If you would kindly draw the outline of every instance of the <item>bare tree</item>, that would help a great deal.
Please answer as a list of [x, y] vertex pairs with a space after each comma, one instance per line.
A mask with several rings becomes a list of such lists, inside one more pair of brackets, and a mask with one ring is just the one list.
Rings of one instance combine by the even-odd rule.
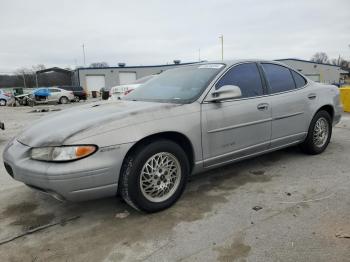
[[37, 64], [39, 65], [34, 65], [33, 64], [32, 69], [34, 72], [46, 69], [46, 66], [43, 64]]
[[337, 58], [335, 58], [331, 59], [331, 63], [334, 65], [340, 66], [342, 68], [346, 69], [350, 67], [350, 61], [345, 60], [345, 59], [340, 56]]
[[93, 62], [95, 63], [91, 63], [90, 66], [91, 67], [108, 67], [109, 66], [107, 62]]
[[319, 63], [329, 63], [329, 59], [327, 54], [324, 52], [318, 52], [316, 53], [312, 56], [311, 61]]

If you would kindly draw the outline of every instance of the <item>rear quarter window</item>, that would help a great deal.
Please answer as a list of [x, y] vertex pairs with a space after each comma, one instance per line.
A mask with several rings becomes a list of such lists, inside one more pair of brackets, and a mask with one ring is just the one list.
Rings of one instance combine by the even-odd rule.
[[307, 83], [307, 82], [304, 77], [303, 77], [299, 74], [292, 70], [291, 70], [296, 86], [296, 88], [300, 88], [306, 85]]

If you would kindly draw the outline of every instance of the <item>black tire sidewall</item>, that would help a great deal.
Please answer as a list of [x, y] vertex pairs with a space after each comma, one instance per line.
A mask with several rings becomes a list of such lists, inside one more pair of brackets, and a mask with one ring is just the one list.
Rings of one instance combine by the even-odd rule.
[[[323, 152], [327, 147], [330, 141], [332, 133], [332, 121], [331, 117], [328, 112], [322, 110], [316, 113], [312, 120], [309, 128], [307, 137], [302, 146], [304, 150], [308, 153], [313, 154], [318, 154]], [[314, 144], [313, 137], [314, 130], [316, 122], [322, 117], [326, 119], [327, 121], [329, 130], [328, 131], [328, 137], [326, 142], [322, 147], [318, 147]]]
[[[177, 144], [169, 140], [162, 140], [149, 144], [142, 148], [136, 151], [133, 155], [133, 162], [131, 167], [129, 166], [130, 169], [127, 176], [127, 189], [129, 197], [132, 203], [139, 209], [146, 212], [156, 212], [164, 209], [170, 206], [177, 201], [177, 200], [181, 195], [185, 187], [186, 182], [189, 171], [189, 165], [188, 160], [185, 153], [181, 147]], [[141, 170], [146, 161], [152, 156], [160, 152], [166, 152], [170, 153], [176, 157], [180, 164], [181, 168], [181, 179], [177, 189], [173, 195], [166, 200], [162, 202], [152, 202], [145, 198], [141, 191], [140, 178]]]

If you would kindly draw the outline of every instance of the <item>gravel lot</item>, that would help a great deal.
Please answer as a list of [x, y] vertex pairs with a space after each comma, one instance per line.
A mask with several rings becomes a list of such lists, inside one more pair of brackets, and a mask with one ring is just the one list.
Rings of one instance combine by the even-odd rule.
[[[1, 163], [0, 171], [0, 241], [10, 238], [32, 229], [54, 223], [58, 224], [0, 245], [0, 261], [7, 261], [216, 261], [350, 261], [350, 157], [350, 114], [344, 114], [342, 122], [334, 129], [333, 138], [325, 153], [315, 156], [306, 156], [296, 148], [291, 148], [269, 154], [192, 177], [183, 196], [175, 206], [160, 213], [147, 215], [134, 211], [119, 199], [111, 198], [80, 203], [62, 203], [34, 191], [10, 178]], [[33, 109], [28, 107], [12, 108], [0, 108], [0, 119], [6, 123], [6, 131], [0, 131], [0, 148], [1, 152], [9, 139], [34, 120], [51, 113], [29, 113]], [[56, 106], [48, 106], [52, 108], [67, 108], [77, 104]], [[71, 218], [74, 220], [63, 222], [62, 220]]]

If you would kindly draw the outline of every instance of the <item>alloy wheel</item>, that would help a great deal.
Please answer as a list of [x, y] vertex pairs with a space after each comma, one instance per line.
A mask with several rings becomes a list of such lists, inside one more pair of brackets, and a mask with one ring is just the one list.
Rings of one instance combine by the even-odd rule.
[[323, 116], [316, 121], [313, 134], [313, 141], [316, 147], [322, 147], [326, 144], [329, 134], [329, 125], [327, 121]]
[[146, 199], [152, 202], [161, 202], [166, 200], [170, 198], [176, 191], [180, 183], [181, 177], [181, 166], [178, 160], [175, 156], [170, 153], [166, 152], [161, 152], [154, 155], [149, 158], [141, 169], [140, 182], [141, 191]]

